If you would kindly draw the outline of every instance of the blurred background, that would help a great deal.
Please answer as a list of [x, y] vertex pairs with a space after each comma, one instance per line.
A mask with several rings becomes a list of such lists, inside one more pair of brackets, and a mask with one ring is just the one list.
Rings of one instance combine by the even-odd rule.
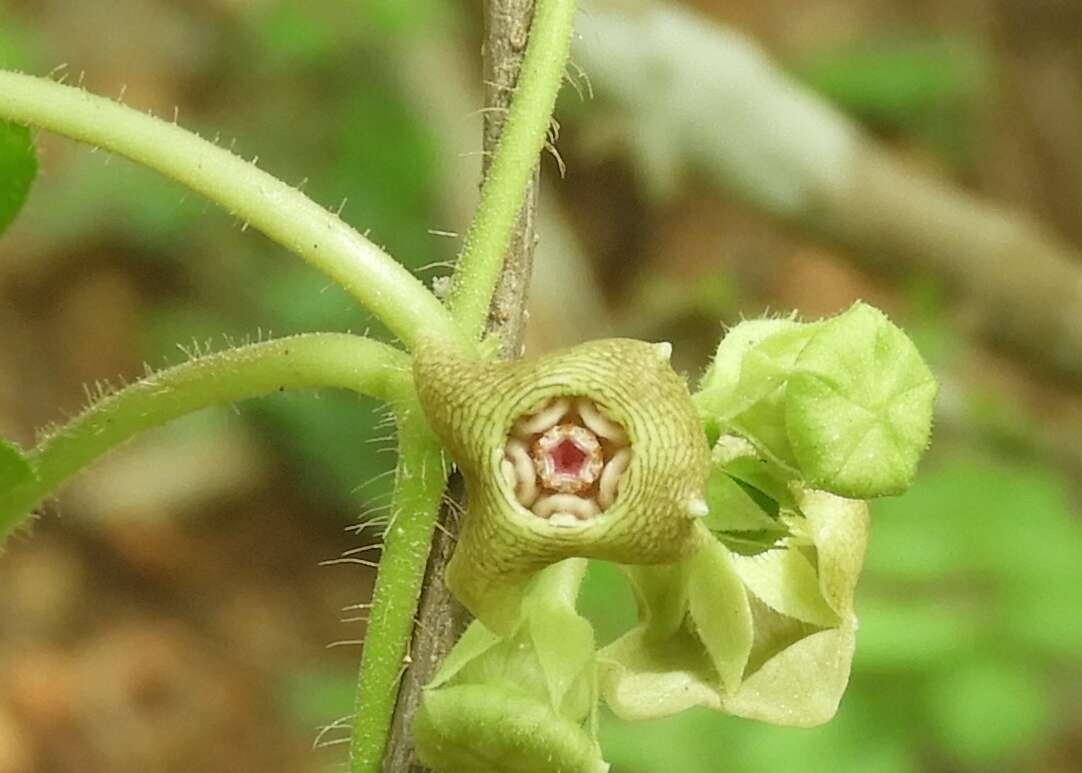
[[[528, 354], [612, 333], [674, 342], [676, 367], [697, 378], [725, 325], [768, 311], [824, 316], [862, 298], [881, 306], [909, 330], [943, 382], [934, 444], [911, 494], [874, 504], [872, 545], [857, 598], [861, 627], [851, 686], [835, 722], [814, 730], [780, 729], [700, 711], [635, 726], [605, 719], [603, 745], [616, 773], [823, 771], [1076, 771], [1082, 769], [1082, 301], [1082, 3], [1075, 0], [697, 0], [644, 14], [642, 2], [585, 0], [580, 40], [559, 109], [558, 158], [547, 159]], [[283, 395], [193, 416], [134, 442], [74, 482], [29, 533], [15, 537], [0, 558], [0, 773], [333, 770], [346, 756], [336, 720], [350, 713], [357, 660], [372, 576], [365, 566], [323, 563], [375, 538], [352, 528], [385, 505], [394, 451], [375, 405], [331, 391]], [[63, 78], [200, 131], [307, 191], [430, 280], [447, 273], [476, 196], [480, 138], [480, 1], [427, 0], [0, 0], [0, 66]], [[0, 434], [29, 446], [36, 430], [76, 413], [94, 391], [229, 342], [311, 330], [379, 330], [321, 275], [204, 201], [129, 163], [48, 135], [39, 136], [42, 171], [24, 213], [0, 243]], [[614, 567], [597, 564], [582, 598], [603, 642], [616, 638], [634, 611]]]

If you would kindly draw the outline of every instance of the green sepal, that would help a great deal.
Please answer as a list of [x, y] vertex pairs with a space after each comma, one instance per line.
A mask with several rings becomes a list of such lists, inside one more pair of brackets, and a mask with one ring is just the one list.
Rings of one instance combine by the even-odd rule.
[[470, 624], [443, 661], [432, 681], [425, 688], [434, 689], [449, 683], [471, 664], [477, 661], [487, 653], [501, 643], [502, 639], [477, 620]]
[[798, 331], [804, 326], [792, 319], [759, 319], [743, 321], [728, 331], [719, 344], [714, 360], [701, 381], [699, 390], [693, 397], [705, 423], [721, 428], [720, 432], [726, 431], [733, 419], [780, 384], [776, 383], [754, 383], [743, 374], [744, 359], [755, 347], [777, 335]]
[[745, 439], [736, 435], [727, 434], [720, 437], [715, 444], [712, 453], [714, 469], [721, 468], [732, 478], [758, 491], [775, 502], [778, 507], [794, 511], [798, 509], [792, 494], [791, 484], [793, 480], [791, 472], [763, 458], [752, 444]]
[[414, 739], [419, 760], [437, 773], [605, 773], [609, 767], [603, 760], [596, 740], [578, 724], [559, 715], [543, 702], [511, 685], [470, 684], [442, 688], [427, 693], [413, 725]]
[[776, 724], [811, 727], [832, 719], [847, 685], [855, 644], [856, 619], [853, 610], [853, 596], [867, 546], [868, 510], [864, 501], [846, 500], [826, 492], [797, 488], [794, 493], [804, 517], [794, 522], [793, 535], [785, 540], [785, 550], [748, 559], [736, 557], [736, 570], [751, 592], [756, 620], [756, 638], [748, 671], [738, 691], [722, 700], [725, 712]]
[[[500, 637], [479, 621], [473, 622], [445, 660], [433, 681], [426, 688], [424, 700], [414, 728], [419, 755], [431, 768], [448, 773], [482, 771], [505, 773], [540, 770], [594, 771], [606, 770], [596, 743], [594, 728], [598, 699], [593, 627], [575, 610], [574, 603], [586, 569], [586, 559], [569, 559], [540, 571], [529, 584], [512, 634]], [[545, 725], [544, 735], [538, 736], [537, 725]]]
[[721, 710], [720, 696], [712, 674], [710, 660], [700, 640], [684, 628], [661, 644], [649, 640], [646, 629], [639, 626], [601, 650], [599, 656], [601, 692], [607, 706], [618, 718], [630, 721], [663, 718], [697, 707]]
[[610, 710], [623, 719], [645, 719], [671, 715], [695, 706], [720, 709], [723, 694], [737, 688], [752, 648], [752, 618], [746, 592], [734, 568], [732, 555], [724, 545], [710, 535], [703, 526], [700, 551], [676, 565], [627, 568], [639, 602], [640, 625], [598, 652], [602, 693]]
[[629, 572], [640, 603], [640, 625], [598, 653], [602, 693], [611, 710], [624, 719], [645, 719], [666, 716], [696, 706], [782, 725], [813, 726], [831, 719], [846, 688], [854, 648], [856, 621], [853, 612], [853, 593], [862, 565], [867, 538], [867, 507], [864, 503], [794, 486], [792, 495], [803, 515], [784, 514], [791, 531], [771, 550], [756, 556], [733, 555], [718, 539], [708, 538], [696, 555], [677, 566], [635, 568]]
[[35, 150], [28, 127], [4, 122], [0, 122], [0, 234], [4, 231], [14, 219], [25, 202], [38, 168]]
[[594, 652], [595, 642], [593, 626], [575, 610], [575, 601], [587, 568], [586, 559], [568, 559], [541, 572], [527, 600], [525, 607], [525, 623], [544, 678], [550, 702], [568, 717], [585, 718], [596, 703]]
[[737, 556], [735, 560], [738, 573], [750, 592], [774, 611], [784, 616], [825, 628], [836, 626], [840, 622], [838, 616], [822, 596], [819, 587], [819, 579], [811, 560], [801, 549], [789, 546], [751, 557]]
[[709, 513], [704, 520], [705, 527], [730, 550], [740, 555], [756, 555], [772, 548], [777, 541], [789, 532], [778, 516], [780, 510], [779, 503], [749, 483], [733, 478], [721, 466], [715, 466], [707, 483], [706, 497]]
[[833, 718], [847, 685], [855, 646], [855, 622], [850, 620], [839, 628], [816, 632], [798, 640], [767, 661], [756, 671], [747, 677], [737, 692], [723, 701], [723, 709], [726, 713], [779, 725], [802, 727], [817, 727]]

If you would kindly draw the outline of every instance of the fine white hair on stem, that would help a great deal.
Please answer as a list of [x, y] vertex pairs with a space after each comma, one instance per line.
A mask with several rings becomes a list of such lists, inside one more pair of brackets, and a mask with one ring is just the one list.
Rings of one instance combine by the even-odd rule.
[[[352, 735], [352, 731], [351, 724], [355, 718], [355, 714], [351, 714], [336, 719], [330, 723], [319, 728], [313, 743], [313, 749], [322, 748], [324, 744], [324, 740], [327, 735], [336, 730], [340, 730], [344, 729], [346, 732], [346, 740], [350, 739]], [[333, 742], [338, 744], [338, 741]]]

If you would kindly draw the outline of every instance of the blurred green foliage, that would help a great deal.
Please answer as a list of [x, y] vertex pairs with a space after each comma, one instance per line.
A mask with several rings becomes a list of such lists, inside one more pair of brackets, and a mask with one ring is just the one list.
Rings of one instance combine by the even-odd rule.
[[[0, 122], [0, 234], [8, 227], [22, 208], [37, 172], [37, 160], [29, 128]], [[31, 58], [32, 36], [23, 37], [20, 25], [0, 6], [0, 68], [17, 69], [26, 66]]]
[[914, 36], [909, 38], [865, 39], [846, 46], [824, 49], [802, 56], [793, 66], [794, 75], [840, 108], [867, 124], [886, 133], [914, 137], [936, 150], [947, 160], [961, 165], [969, 161], [976, 125], [974, 112], [989, 76], [990, 66], [978, 48], [964, 40]]
[[0, 122], [0, 232], [6, 229], [21, 209], [37, 171], [36, 155], [30, 140], [30, 132], [26, 127]]

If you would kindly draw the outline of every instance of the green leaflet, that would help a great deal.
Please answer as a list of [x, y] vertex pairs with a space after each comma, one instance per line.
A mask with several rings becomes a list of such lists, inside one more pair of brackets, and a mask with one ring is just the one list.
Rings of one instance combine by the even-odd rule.
[[719, 434], [732, 433], [750, 440], [760, 456], [782, 472], [813, 487], [851, 498], [868, 498], [900, 493], [907, 488], [929, 440], [936, 382], [912, 342], [878, 310], [859, 302], [844, 313], [820, 322], [802, 324], [791, 320], [760, 320], [741, 323], [726, 336], [695, 400], [703, 420]]
[[455, 646], [426, 692], [414, 729], [419, 757], [438, 773], [511, 773], [558, 770], [570, 773], [590, 773], [607, 770], [596, 743], [594, 728], [598, 697], [594, 659], [594, 636], [589, 622], [574, 610], [574, 601], [586, 569], [585, 559], [569, 559], [541, 571], [531, 583], [522, 603], [520, 619], [511, 634], [503, 638], [491, 632], [480, 620], [473, 623]]
[[8, 227], [20, 210], [27, 196], [37, 172], [37, 162], [35, 150], [27, 127], [8, 123], [0, 122], [0, 234]]

